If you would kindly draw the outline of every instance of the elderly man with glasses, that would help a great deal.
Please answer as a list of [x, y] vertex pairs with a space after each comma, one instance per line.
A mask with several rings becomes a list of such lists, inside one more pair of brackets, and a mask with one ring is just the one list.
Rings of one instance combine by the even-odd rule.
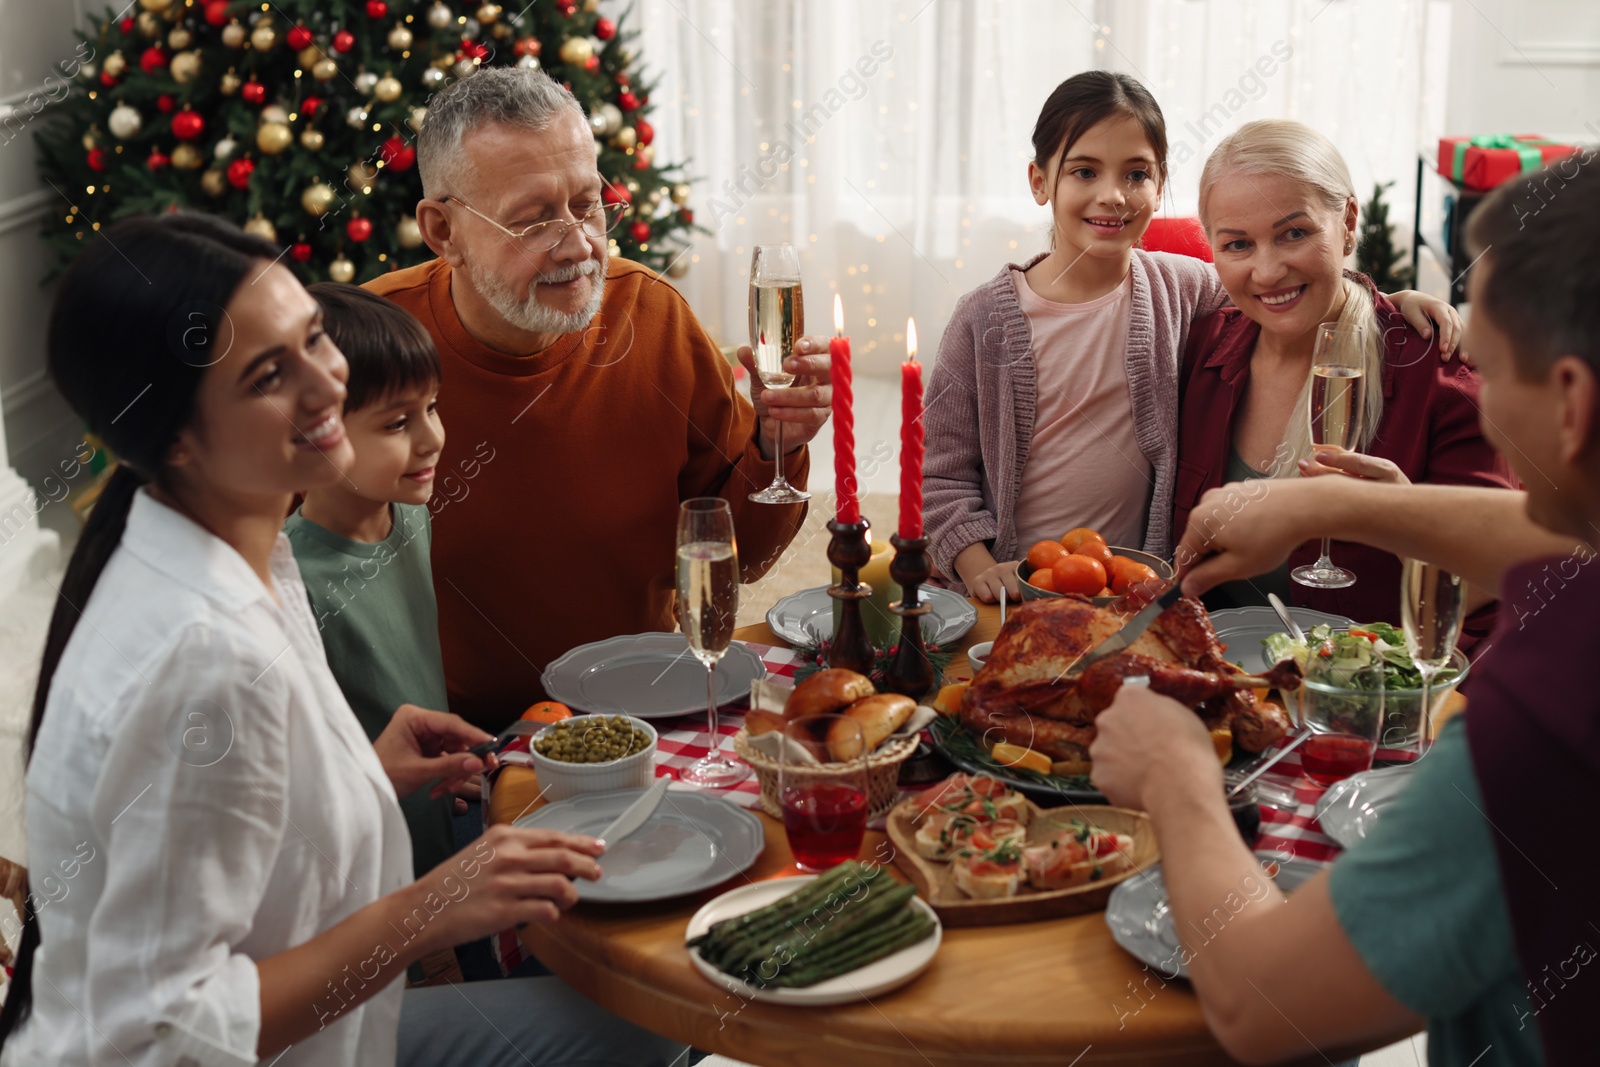
[[[450, 431], [434, 494], [433, 563], [450, 708], [486, 729], [497, 730], [543, 696], [539, 678], [546, 664], [576, 645], [626, 633], [673, 629], [675, 525], [680, 500], [722, 495], [733, 509], [743, 581], [754, 580], [774, 562], [802, 524], [806, 506], [755, 504], [747, 497], [773, 480], [776, 461], [791, 484], [805, 485], [808, 441], [825, 423], [831, 399], [825, 341], [803, 337], [786, 365], [804, 385], [758, 392], [754, 406], [737, 391], [730, 367], [679, 293], [643, 266], [608, 255], [608, 237], [624, 210], [604, 202], [592, 131], [573, 96], [540, 70], [497, 68], [480, 71], [432, 99], [417, 144], [424, 194], [415, 215], [435, 261], [377, 278], [367, 286], [415, 314], [437, 342], [443, 364], [439, 409]], [[784, 423], [785, 456], [772, 456], [776, 421]], [[748, 348], [739, 357], [754, 371]]]

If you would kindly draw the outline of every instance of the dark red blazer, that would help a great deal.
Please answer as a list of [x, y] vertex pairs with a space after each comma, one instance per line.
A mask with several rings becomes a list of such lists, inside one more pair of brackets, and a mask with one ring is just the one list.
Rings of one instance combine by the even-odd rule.
[[[1374, 291], [1365, 275], [1348, 274], [1371, 290], [1386, 349], [1383, 378], [1384, 413], [1378, 434], [1367, 453], [1393, 461], [1412, 482], [1517, 487], [1512, 471], [1483, 437], [1479, 424], [1477, 374], [1460, 362], [1441, 363], [1435, 344], [1412, 330], [1388, 298]], [[1183, 531], [1203, 492], [1222, 485], [1232, 446], [1235, 420], [1246, 391], [1252, 353], [1261, 328], [1235, 307], [1226, 307], [1204, 318], [1190, 330], [1181, 376], [1180, 438], [1174, 502], [1174, 531]], [[1335, 542], [1333, 560], [1359, 576], [1353, 585], [1339, 590], [1318, 590], [1294, 584], [1294, 604], [1346, 616], [1361, 622], [1384, 620], [1399, 625], [1401, 560], [1388, 553], [1360, 544]], [[1466, 652], [1493, 628], [1495, 604], [1472, 614], [1464, 628], [1461, 646]], [[1309, 541], [1290, 554], [1290, 568], [1315, 562], [1321, 542]], [[1249, 521], [1247, 501], [1230, 521]]]

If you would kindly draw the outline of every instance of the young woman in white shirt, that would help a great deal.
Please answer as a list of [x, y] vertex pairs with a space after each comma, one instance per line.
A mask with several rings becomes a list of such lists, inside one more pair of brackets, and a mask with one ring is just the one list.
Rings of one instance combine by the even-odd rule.
[[483, 766], [463, 749], [490, 736], [449, 714], [402, 706], [385, 734], [369, 744], [333, 679], [281, 523], [295, 491], [335, 482], [353, 458], [341, 421], [346, 363], [322, 331], [318, 307], [268, 244], [204, 215], [130, 219], [104, 230], [63, 278], [49, 328], [52, 377], [82, 420], [122, 461], [90, 516], [59, 592], [35, 700], [27, 782], [27, 828], [33, 885], [17, 968], [0, 1021], [3, 1067], [40, 1064], [336, 1064], [681, 1063], [686, 1049], [603, 1012], [554, 978], [402, 990], [405, 967], [428, 952], [522, 923], [555, 921], [577, 899], [572, 878], [598, 878], [601, 846], [591, 838], [501, 826], [414, 883], [408, 835], [395, 798], [438, 778], [453, 789]]

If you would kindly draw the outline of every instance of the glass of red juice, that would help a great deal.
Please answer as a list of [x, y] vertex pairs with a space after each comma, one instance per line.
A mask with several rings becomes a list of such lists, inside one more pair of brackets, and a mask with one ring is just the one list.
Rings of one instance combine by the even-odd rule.
[[809, 872], [820, 872], [856, 857], [862, 847], [868, 814], [868, 782], [864, 736], [859, 721], [843, 715], [814, 715], [785, 724], [783, 748], [779, 763], [778, 797], [788, 841], [798, 867]]
[[1316, 784], [1326, 786], [1372, 768], [1385, 717], [1384, 669], [1381, 661], [1375, 657], [1369, 662], [1330, 658], [1312, 651], [1298, 699], [1304, 720], [1312, 732], [1299, 749], [1302, 772]]

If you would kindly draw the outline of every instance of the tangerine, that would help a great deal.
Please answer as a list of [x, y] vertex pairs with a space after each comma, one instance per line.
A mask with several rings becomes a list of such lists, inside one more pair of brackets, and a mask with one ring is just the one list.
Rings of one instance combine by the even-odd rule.
[[1049, 569], [1060, 558], [1069, 552], [1061, 543], [1054, 541], [1040, 541], [1032, 546], [1027, 553], [1026, 560], [1036, 571]]
[[1104, 566], [1097, 560], [1085, 555], [1074, 553], [1063, 557], [1054, 564], [1052, 571], [1055, 591], [1062, 593], [1077, 593], [1089, 596], [1099, 595], [1099, 591], [1106, 586], [1106, 574]]
[[1086, 541], [1098, 541], [1103, 547], [1106, 543], [1104, 537], [1092, 528], [1079, 527], [1068, 531], [1061, 537], [1060, 542], [1069, 553], [1074, 552]]
[[1044, 568], [1033, 572], [1027, 580], [1036, 588], [1056, 593], [1052, 568]]
[[552, 701], [541, 701], [530, 706], [520, 717], [523, 720], [545, 723], [552, 723], [573, 717], [572, 712], [567, 706], [561, 703]]

